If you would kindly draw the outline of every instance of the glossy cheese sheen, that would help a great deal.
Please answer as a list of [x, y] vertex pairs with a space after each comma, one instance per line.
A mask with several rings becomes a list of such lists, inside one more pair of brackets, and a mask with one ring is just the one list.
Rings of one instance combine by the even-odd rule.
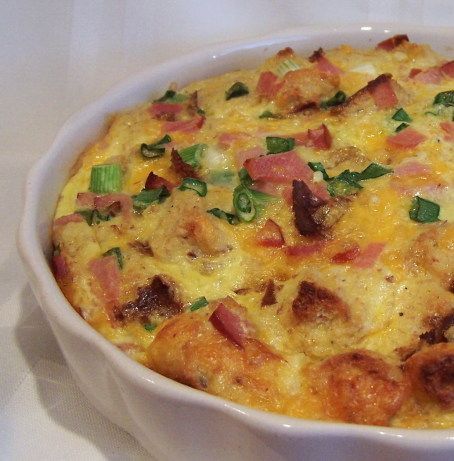
[[[56, 271], [57, 280], [70, 302], [92, 326], [134, 359], [167, 376], [191, 386], [257, 408], [305, 418], [418, 428], [454, 428], [453, 329], [448, 326], [434, 342], [425, 337], [454, 312], [453, 168], [454, 142], [448, 139], [439, 124], [452, 119], [453, 107], [433, 107], [433, 99], [437, 93], [454, 90], [454, 79], [444, 75], [436, 85], [409, 78], [410, 68], [440, 67], [446, 60], [424, 46], [405, 42], [390, 52], [378, 49], [358, 50], [345, 45], [324, 52], [324, 58], [341, 71], [336, 77], [317, 70], [317, 61], [288, 50], [268, 59], [260, 69], [237, 71], [188, 85], [177, 91], [187, 96], [197, 92], [197, 104], [204, 112], [203, 125], [193, 130], [166, 131], [175, 116], [153, 117], [152, 101], [114, 116], [106, 134], [80, 156], [59, 200], [53, 234], [56, 253], [64, 259], [67, 271]], [[251, 185], [274, 195], [252, 222], [233, 225], [206, 212], [214, 207], [235, 214], [232, 198], [245, 150], [266, 152], [266, 136], [303, 138], [293, 149], [304, 162], [322, 162], [331, 178], [346, 170], [361, 171], [374, 162], [392, 170], [379, 178], [361, 181], [362, 189], [347, 197], [331, 198], [328, 204], [336, 215], [334, 222], [323, 221], [318, 236], [301, 235], [295, 225], [291, 180], [281, 184], [260, 181]], [[92, 165], [117, 162], [123, 170], [122, 193], [133, 197], [142, 190], [150, 171], [178, 186], [183, 178], [171, 161], [171, 149], [181, 150], [198, 143], [207, 145], [195, 173], [207, 183], [208, 194], [201, 198], [193, 191], [174, 188], [163, 202], [151, 204], [141, 213], [116, 208], [110, 220], [92, 224], [57, 220], [80, 210], [77, 195], [88, 191]], [[312, 85], [316, 106], [342, 89], [350, 97], [377, 76], [390, 73], [399, 105], [385, 109], [377, 108], [370, 94], [332, 110], [295, 107], [294, 102], [306, 96]], [[400, 122], [391, 118], [401, 106], [411, 117], [411, 128], [426, 136], [423, 142], [412, 148], [394, 148], [389, 141]], [[278, 78], [281, 88], [271, 97], [260, 96], [257, 87], [261, 72], [275, 72], [284, 59], [292, 59], [301, 69]], [[409, 210], [415, 194], [440, 205], [439, 222], [421, 224], [410, 219]], [[223, 332], [209, 316], [217, 316], [220, 304], [235, 316], [246, 333], [237, 344], [232, 339], [231, 325]], [[168, 305], [144, 311], [138, 300], [153, 281], [163, 284]], [[161, 158], [147, 159], [140, 154], [140, 145], [154, 143], [167, 133], [172, 139]], [[106, 269], [101, 275], [93, 270], [93, 261], [106, 263], [105, 251], [119, 247], [123, 257], [123, 267]], [[333, 144], [323, 149], [303, 140], [323, 124], [328, 128]], [[284, 244], [261, 245], [261, 233], [270, 219], [280, 231]], [[226, 90], [237, 81], [247, 85], [250, 94], [226, 100]], [[177, 121], [197, 120], [184, 101]], [[204, 296], [210, 303], [193, 312], [189, 309], [193, 301]], [[327, 188], [318, 172], [305, 182]], [[259, 118], [266, 109], [281, 118]], [[264, 303], [266, 290], [272, 290], [273, 303]]]

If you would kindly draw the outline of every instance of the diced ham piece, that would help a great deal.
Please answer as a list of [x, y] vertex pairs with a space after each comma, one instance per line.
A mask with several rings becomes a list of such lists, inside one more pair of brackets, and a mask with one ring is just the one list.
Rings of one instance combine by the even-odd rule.
[[65, 259], [63, 255], [61, 254], [57, 254], [59, 255], [54, 255], [52, 259], [52, 265], [54, 274], [56, 278], [60, 280], [64, 279], [68, 277], [70, 273], [69, 268]]
[[383, 250], [385, 246], [385, 243], [375, 242], [377, 243], [372, 243], [368, 244], [365, 248], [361, 250], [359, 255], [354, 259], [353, 264], [355, 267], [364, 269], [373, 267]]
[[403, 43], [408, 42], [409, 40], [408, 36], [405, 34], [400, 34], [389, 38], [377, 44], [376, 48], [384, 50], [389, 52], [390, 51], [394, 50], [395, 48]]
[[[443, 76], [441, 70], [437, 67], [433, 67], [426, 70], [415, 73], [410, 78], [421, 83], [438, 85], [441, 81]], [[410, 74], [411, 76], [411, 71]]]
[[77, 194], [76, 202], [77, 206], [84, 208], [93, 209], [94, 207], [94, 201], [96, 197], [96, 194], [92, 192], [81, 192]]
[[426, 137], [414, 129], [410, 127], [404, 129], [396, 134], [387, 138], [387, 142], [390, 146], [398, 148], [414, 148], [427, 139]]
[[387, 109], [395, 107], [398, 103], [398, 100], [393, 88], [391, 79], [389, 75], [383, 74], [373, 81], [373, 84], [368, 85], [368, 90], [372, 97], [377, 108], [382, 109]]
[[336, 264], [343, 264], [351, 262], [355, 260], [360, 254], [360, 247], [356, 244], [345, 250], [334, 255], [331, 259], [332, 262]]
[[83, 222], [85, 220], [84, 219], [81, 215], [77, 213], [73, 213], [73, 214], [66, 215], [59, 218], [54, 221], [54, 226], [62, 226], [71, 223]]
[[325, 57], [323, 49], [319, 47], [319, 49], [315, 51], [309, 58], [310, 62], [316, 63], [318, 70], [322, 73], [333, 75], [339, 75], [343, 73], [343, 71], [333, 64]]
[[276, 222], [268, 218], [264, 225], [258, 232], [257, 237], [257, 241], [260, 246], [269, 247], [282, 247], [285, 243], [281, 228]]
[[129, 195], [122, 193], [111, 193], [109, 194], [96, 196], [94, 200], [94, 205], [97, 210], [103, 210], [115, 208], [118, 205], [124, 217], [130, 217], [132, 213], [132, 209], [133, 203], [131, 198]]
[[332, 137], [326, 125], [322, 124], [321, 126], [316, 129], [308, 129], [308, 140], [306, 145], [309, 147], [313, 147], [317, 149], [326, 150], [331, 148], [332, 142]]
[[304, 258], [309, 257], [321, 251], [325, 244], [323, 241], [317, 241], [317, 242], [306, 244], [302, 244], [290, 246], [285, 247], [286, 255], [300, 258]]
[[150, 172], [147, 178], [145, 185], [145, 189], [149, 190], [153, 189], [157, 189], [161, 187], [166, 187], [169, 191], [175, 187], [177, 186], [164, 178], [161, 177], [157, 175], [152, 172]]
[[450, 121], [446, 121], [441, 123], [440, 122], [440, 126], [445, 133], [444, 139], [447, 141], [454, 142], [454, 122]]
[[107, 256], [94, 259], [89, 263], [89, 269], [99, 286], [101, 291], [102, 297], [104, 299], [108, 313], [112, 313], [114, 309], [119, 303], [120, 291], [120, 272], [117, 261], [115, 256]]
[[298, 155], [294, 150], [279, 154], [273, 154], [246, 160], [244, 165], [253, 180], [258, 180], [269, 181], [279, 183], [286, 183], [290, 182], [294, 179], [305, 180], [312, 180], [313, 172], [308, 166]]
[[240, 316], [228, 308], [223, 303], [219, 303], [217, 307], [213, 312], [209, 318], [209, 320], [216, 329], [224, 336], [235, 344], [244, 349], [244, 347], [248, 334], [247, 326]]
[[282, 82], [280, 82], [277, 76], [273, 73], [269, 71], [265, 71], [260, 74], [258, 82], [256, 87], [256, 91], [259, 96], [270, 100], [274, 98], [282, 86]]
[[443, 75], [450, 78], [454, 78], [454, 60], [453, 60], [443, 64], [440, 68], [440, 69]]
[[199, 130], [204, 124], [205, 118], [201, 116], [197, 116], [192, 119], [181, 121], [168, 121], [163, 124], [161, 131], [164, 133], [179, 131], [184, 132], [194, 132]]
[[400, 176], [416, 176], [423, 175], [431, 173], [431, 168], [427, 165], [415, 160], [410, 160], [412, 161], [407, 161], [402, 163], [394, 168], [395, 175]]
[[255, 147], [239, 151], [236, 154], [236, 164], [238, 168], [241, 168], [244, 164], [245, 161], [252, 158], [256, 158], [267, 153], [266, 152], [261, 146], [257, 146]]
[[183, 105], [179, 104], [170, 103], [166, 103], [162, 102], [163, 103], [153, 103], [148, 110], [151, 116], [155, 118], [168, 117], [174, 117], [180, 113], [183, 109]]
[[409, 78], [413, 79], [415, 76], [422, 72], [422, 70], [418, 68], [413, 68], [410, 70], [409, 77]]

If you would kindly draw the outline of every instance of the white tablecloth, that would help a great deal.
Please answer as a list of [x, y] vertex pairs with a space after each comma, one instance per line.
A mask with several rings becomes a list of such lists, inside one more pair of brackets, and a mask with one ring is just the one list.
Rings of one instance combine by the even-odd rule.
[[58, 129], [68, 116], [102, 94], [115, 83], [147, 66], [209, 43], [250, 37], [307, 24], [326, 24], [327, 28], [334, 24], [382, 22], [450, 26], [454, 25], [454, 8], [452, 0], [381, 0], [293, 1], [263, 0], [175, 0], [171, 1], [119, 0], [58, 0], [28, 1], [1, 0], [0, 5], [0, 192], [2, 198], [0, 248], [0, 459], [11, 460], [106, 460], [138, 460], [150, 458], [131, 436], [110, 423], [89, 404], [75, 385], [49, 328], [26, 281], [15, 247], [15, 235], [22, 206], [22, 190], [26, 172], [51, 143]]

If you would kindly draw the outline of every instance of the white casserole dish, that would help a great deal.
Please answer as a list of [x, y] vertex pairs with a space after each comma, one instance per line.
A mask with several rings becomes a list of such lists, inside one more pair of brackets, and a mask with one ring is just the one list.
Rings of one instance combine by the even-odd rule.
[[59, 193], [66, 181], [69, 170], [82, 150], [102, 132], [107, 116], [112, 113], [134, 105], [165, 89], [170, 82], [177, 81], [180, 87], [192, 81], [243, 67], [252, 67], [286, 45], [307, 54], [320, 47], [329, 48], [342, 43], [366, 47], [397, 33], [407, 33], [412, 41], [431, 44], [437, 51], [448, 56], [453, 55], [454, 29], [410, 27], [350, 26], [326, 30], [322, 28], [306, 28], [245, 42], [210, 47], [148, 70], [115, 88], [102, 98], [71, 118], [62, 128], [52, 146], [31, 171], [27, 179], [25, 207], [18, 236], [19, 249], [34, 292], [45, 313], [77, 383], [87, 397], [103, 414], [137, 438], [142, 445], [160, 460], [230, 460], [237, 459], [260, 460], [373, 460], [394, 459], [413, 461], [427, 459], [438, 461], [454, 459], [454, 431], [408, 430], [303, 420], [252, 410], [176, 383], [134, 362], [89, 326], [71, 307], [61, 292], [52, 275], [47, 258], [51, 251], [50, 228]]

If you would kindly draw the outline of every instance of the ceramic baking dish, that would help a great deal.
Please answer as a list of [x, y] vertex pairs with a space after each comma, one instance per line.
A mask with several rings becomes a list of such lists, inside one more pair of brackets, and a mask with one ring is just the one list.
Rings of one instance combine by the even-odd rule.
[[409, 430], [304, 420], [257, 411], [190, 388], [166, 378], [134, 362], [89, 326], [71, 307], [61, 292], [49, 267], [51, 222], [59, 193], [67, 179], [70, 168], [82, 150], [102, 132], [109, 114], [133, 106], [166, 88], [169, 82], [176, 81], [180, 87], [194, 80], [223, 73], [233, 69], [254, 67], [264, 59], [285, 46], [291, 46], [298, 52], [309, 53], [319, 47], [330, 48], [344, 42], [359, 47], [370, 46], [396, 33], [407, 33], [414, 42], [431, 44], [437, 51], [448, 56], [453, 55], [454, 29], [399, 26], [387, 27], [375, 25], [325, 28], [304, 28], [248, 41], [212, 46], [150, 69], [116, 87], [105, 96], [72, 117], [63, 127], [49, 150], [34, 167], [27, 178], [25, 207], [18, 236], [19, 249], [33, 290], [47, 317], [74, 377], [81, 389], [94, 406], [112, 421], [130, 433], [159, 460], [326, 460], [373, 460], [395, 459], [413, 461], [424, 459], [438, 461], [454, 459], [454, 431]]

